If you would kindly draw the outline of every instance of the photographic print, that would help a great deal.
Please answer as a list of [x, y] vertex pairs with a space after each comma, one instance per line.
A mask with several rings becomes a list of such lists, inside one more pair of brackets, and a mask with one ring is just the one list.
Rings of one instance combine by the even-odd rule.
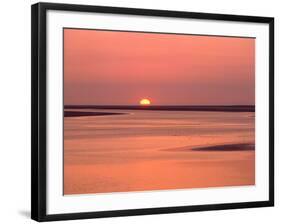
[[48, 3], [32, 4], [31, 95], [32, 126], [31, 191], [31, 218], [37, 221], [48, 221], [185, 212], [274, 206], [274, 17], [264, 17], [147, 9]]
[[63, 190], [65, 195], [181, 189], [240, 186], [255, 185], [255, 37], [241, 37], [139, 32], [128, 31], [63, 28], [64, 85], [64, 179]]

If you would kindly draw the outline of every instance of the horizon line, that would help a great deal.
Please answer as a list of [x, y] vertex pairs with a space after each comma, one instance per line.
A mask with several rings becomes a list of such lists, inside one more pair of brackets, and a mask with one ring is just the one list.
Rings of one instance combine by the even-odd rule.
[[[191, 105], [185, 104], [179, 104], [175, 105], [171, 104], [152, 104], [148, 105], [145, 105], [147, 107], [156, 106], [194, 106], [198, 107], [203, 106], [250, 106], [254, 107], [256, 105], [254, 104], [212, 104], [214, 105], [206, 104], [199, 105], [193, 104], [189, 104]], [[141, 106], [143, 107], [144, 105], [136, 104], [102, 104], [64, 104], [64, 106]]]

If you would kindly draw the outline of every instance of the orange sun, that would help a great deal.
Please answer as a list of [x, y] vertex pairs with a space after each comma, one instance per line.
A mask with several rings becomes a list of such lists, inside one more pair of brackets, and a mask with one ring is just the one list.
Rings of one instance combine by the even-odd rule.
[[151, 103], [149, 99], [141, 99], [139, 103], [141, 105], [150, 105]]

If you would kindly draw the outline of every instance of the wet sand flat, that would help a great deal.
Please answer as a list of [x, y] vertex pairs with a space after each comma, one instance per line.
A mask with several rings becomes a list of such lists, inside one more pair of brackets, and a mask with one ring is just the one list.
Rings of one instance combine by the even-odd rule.
[[160, 190], [232, 186], [255, 185], [254, 112], [221, 112], [141, 110], [105, 109], [89, 109], [85, 108], [82, 112], [101, 113], [109, 113], [104, 116], [83, 116], [65, 117], [64, 122], [64, 194], [71, 194], [102, 193], [119, 192]]

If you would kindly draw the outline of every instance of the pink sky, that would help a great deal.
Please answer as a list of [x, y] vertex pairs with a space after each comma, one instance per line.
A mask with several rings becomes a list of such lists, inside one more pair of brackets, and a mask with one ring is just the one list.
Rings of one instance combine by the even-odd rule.
[[64, 98], [65, 104], [122, 105], [136, 105], [142, 97], [150, 99], [154, 105], [216, 105], [255, 104], [255, 38], [232, 38], [228, 37], [161, 34], [92, 30], [70, 29], [64, 29]]

